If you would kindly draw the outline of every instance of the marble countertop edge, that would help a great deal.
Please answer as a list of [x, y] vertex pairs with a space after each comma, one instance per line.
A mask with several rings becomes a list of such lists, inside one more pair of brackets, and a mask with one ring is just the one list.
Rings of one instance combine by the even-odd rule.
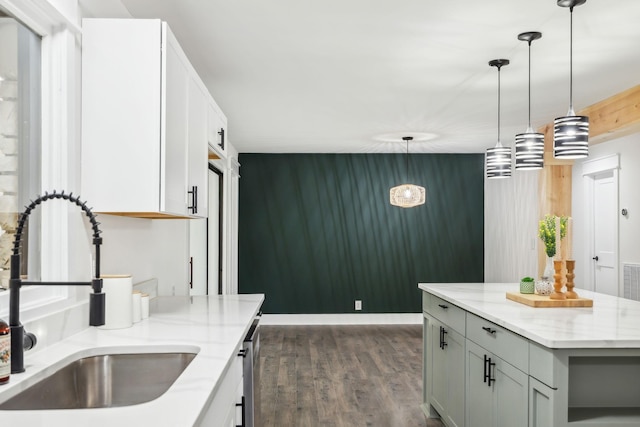
[[617, 348], [640, 348], [640, 302], [578, 289], [579, 295], [594, 300], [594, 307], [568, 307], [536, 308], [506, 299], [506, 292], [518, 292], [518, 283], [420, 283], [417, 287], [469, 312], [492, 322], [548, 348], [561, 349], [589, 348], [594, 349]]

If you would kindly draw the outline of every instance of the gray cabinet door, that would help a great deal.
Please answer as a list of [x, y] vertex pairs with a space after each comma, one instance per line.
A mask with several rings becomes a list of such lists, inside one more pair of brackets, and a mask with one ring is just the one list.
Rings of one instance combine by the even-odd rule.
[[529, 378], [527, 374], [514, 367], [500, 358], [496, 357], [491, 360], [495, 360], [494, 372], [495, 381], [492, 385], [494, 388], [494, 402], [496, 427], [528, 427], [528, 382]]
[[528, 375], [468, 339], [466, 343], [467, 369], [467, 406], [466, 417], [468, 427], [528, 427]]
[[556, 425], [553, 421], [555, 396], [555, 391], [551, 388], [532, 377], [529, 377], [529, 427], [542, 427]]
[[465, 379], [465, 371], [464, 356], [465, 340], [463, 336], [439, 321], [433, 319], [430, 323], [430, 330], [429, 355], [432, 390], [429, 402], [436, 410], [449, 427], [464, 427]]
[[485, 355], [489, 354], [486, 350], [469, 340], [466, 340], [466, 394], [467, 398], [466, 413], [467, 427], [491, 427], [495, 425], [494, 411], [493, 406], [493, 388], [489, 386], [485, 380]]
[[445, 418], [447, 426], [454, 427], [465, 427], [465, 338], [460, 334], [452, 330], [448, 330], [445, 339], [447, 344], [445, 350], [447, 363], [448, 383], [447, 408]]
[[430, 324], [431, 332], [430, 334], [431, 340], [430, 344], [431, 364], [430, 370], [432, 378], [432, 393], [429, 403], [434, 407], [441, 417], [445, 417], [447, 410], [448, 380], [446, 347], [442, 347], [442, 331], [445, 328], [442, 323], [434, 319]]

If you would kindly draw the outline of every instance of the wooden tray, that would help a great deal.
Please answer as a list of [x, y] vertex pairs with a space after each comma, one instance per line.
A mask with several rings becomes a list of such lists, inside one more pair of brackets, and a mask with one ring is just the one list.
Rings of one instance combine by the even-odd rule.
[[560, 300], [553, 300], [548, 297], [550, 296], [543, 296], [535, 294], [523, 294], [516, 292], [507, 292], [506, 297], [507, 299], [533, 307], [537, 308], [560, 307], [593, 307], [593, 300], [587, 298], [583, 298]]

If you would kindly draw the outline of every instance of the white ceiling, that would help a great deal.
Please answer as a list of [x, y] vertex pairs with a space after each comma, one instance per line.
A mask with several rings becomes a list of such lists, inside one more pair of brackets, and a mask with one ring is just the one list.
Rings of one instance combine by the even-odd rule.
[[[566, 114], [569, 106], [569, 9], [558, 7], [555, 0], [313, 0], [80, 0], [84, 12], [87, 16], [153, 18], [166, 20], [208, 88], [228, 117], [230, 142], [241, 152], [312, 152], [361, 153], [404, 152], [404, 144], [379, 141], [376, 137], [386, 134], [436, 133], [436, 139], [411, 144], [411, 152], [482, 152], [497, 142], [497, 72], [487, 61], [498, 58], [511, 59], [511, 64], [502, 69], [502, 144], [512, 146], [514, 134], [527, 128], [527, 44], [516, 38], [523, 31], [542, 31], [542, 38], [532, 44], [532, 122], [534, 129]], [[574, 10], [574, 103], [576, 111], [640, 83], [640, 0], [589, 0]]]

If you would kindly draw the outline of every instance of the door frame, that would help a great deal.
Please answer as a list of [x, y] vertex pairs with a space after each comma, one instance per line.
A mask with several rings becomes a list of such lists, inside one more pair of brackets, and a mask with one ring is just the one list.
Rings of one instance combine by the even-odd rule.
[[[218, 288], [216, 291], [218, 295], [222, 295], [223, 291], [223, 286], [222, 282], [223, 276], [223, 247], [224, 249], [223, 240], [223, 215], [224, 211], [223, 207], [224, 203], [224, 173], [211, 163], [208, 163], [208, 169], [219, 176], [218, 203], [218, 283]], [[209, 256], [209, 241], [207, 237], [207, 276], [208, 276]], [[209, 235], [209, 222], [211, 215], [209, 214], [207, 219], [207, 236]], [[207, 293], [209, 296], [209, 291], [208, 280], [207, 283]], [[209, 205], [209, 213], [213, 212], [212, 211]]]
[[583, 253], [583, 262], [591, 267], [584, 269], [586, 282], [589, 290], [595, 291], [595, 264], [592, 259], [594, 252], [595, 254], [594, 211], [593, 200], [594, 196], [596, 176], [606, 172], [611, 171], [613, 176], [613, 183], [615, 188], [614, 203], [615, 216], [616, 220], [614, 226], [614, 246], [615, 250], [614, 263], [614, 276], [617, 283], [619, 296], [623, 295], [623, 290], [619, 275], [619, 216], [617, 215], [619, 208], [619, 172], [620, 162], [618, 153], [583, 162], [582, 168], [585, 222], [585, 243]]

